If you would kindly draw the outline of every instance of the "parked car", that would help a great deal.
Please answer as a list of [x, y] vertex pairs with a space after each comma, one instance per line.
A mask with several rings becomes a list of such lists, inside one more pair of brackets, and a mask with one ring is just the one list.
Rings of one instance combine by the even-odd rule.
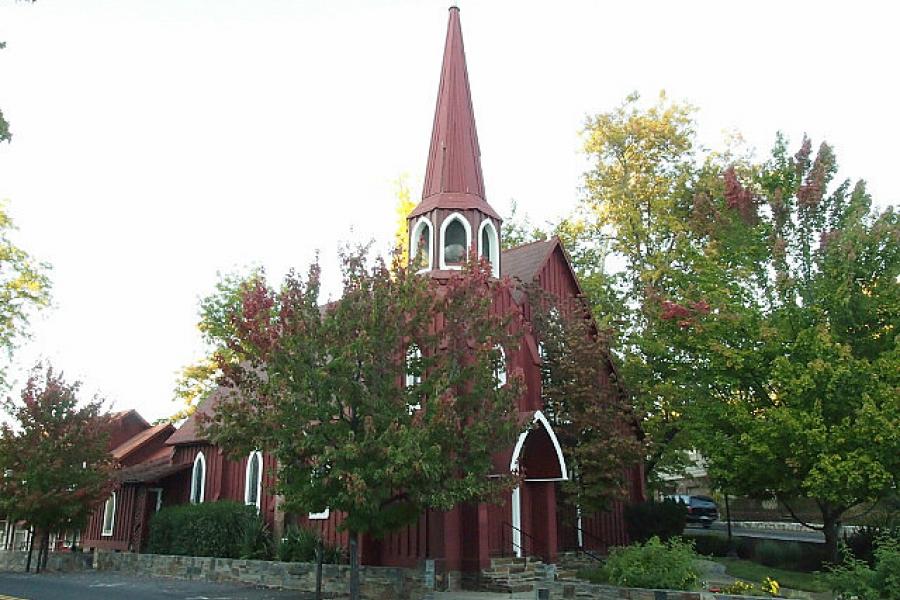
[[705, 528], [709, 528], [719, 517], [718, 507], [713, 499], [707, 496], [699, 495], [673, 495], [665, 497], [685, 505], [687, 512], [687, 523], [701, 524]]

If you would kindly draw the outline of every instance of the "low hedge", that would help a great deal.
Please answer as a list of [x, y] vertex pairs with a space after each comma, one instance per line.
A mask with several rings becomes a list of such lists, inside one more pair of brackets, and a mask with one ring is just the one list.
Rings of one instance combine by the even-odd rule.
[[265, 525], [254, 507], [230, 501], [180, 505], [162, 509], [150, 520], [147, 552], [157, 554], [230, 558], [247, 558], [266, 559], [271, 558], [271, 540]]
[[633, 542], [645, 542], [654, 537], [664, 541], [681, 535], [685, 528], [687, 511], [685, 505], [668, 499], [662, 502], [648, 501], [626, 506], [624, 514], [629, 537]]

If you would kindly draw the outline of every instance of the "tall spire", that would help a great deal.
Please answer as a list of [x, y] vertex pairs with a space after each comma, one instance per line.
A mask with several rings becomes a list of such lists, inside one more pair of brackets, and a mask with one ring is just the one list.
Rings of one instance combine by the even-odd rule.
[[500, 218], [486, 201], [478, 141], [468, 77], [458, 8], [454, 6], [450, 10], [441, 75], [431, 141], [426, 170], [422, 200], [408, 217], [413, 218], [436, 208], [457, 209], [477, 209], [494, 218]]

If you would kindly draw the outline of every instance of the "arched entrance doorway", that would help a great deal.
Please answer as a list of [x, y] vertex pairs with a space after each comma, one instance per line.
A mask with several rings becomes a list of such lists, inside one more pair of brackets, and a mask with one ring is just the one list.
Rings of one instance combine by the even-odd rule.
[[550, 560], [556, 557], [556, 485], [568, 479], [568, 471], [559, 442], [546, 416], [540, 411], [534, 411], [525, 431], [520, 434], [513, 452], [509, 471], [524, 474], [524, 482], [514, 489], [511, 496], [512, 548], [516, 556], [520, 557], [526, 554], [538, 555]]

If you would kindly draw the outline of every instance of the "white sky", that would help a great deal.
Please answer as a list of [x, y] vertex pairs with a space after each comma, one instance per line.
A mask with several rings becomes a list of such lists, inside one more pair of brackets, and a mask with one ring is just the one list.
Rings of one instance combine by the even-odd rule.
[[[0, 106], [14, 130], [13, 142], [0, 146], [0, 192], [21, 230], [15, 239], [34, 255], [53, 264], [54, 308], [35, 319], [34, 340], [19, 352], [11, 377], [21, 381], [24, 369], [41, 356], [116, 403], [117, 409], [135, 407], [152, 420], [180, 408], [170, 400], [177, 370], [203, 353], [196, 326], [198, 298], [211, 290], [218, 271], [258, 263], [278, 278], [290, 266], [304, 268], [320, 248], [332, 291], [337, 287], [335, 251], [339, 240], [389, 239], [395, 223], [392, 180], [405, 171], [418, 194], [428, 146], [446, 25], [448, 0], [369, 1], [205, 0], [39, 0], [36, 4], [0, 0], [0, 38], [9, 44], [0, 54]], [[867, 179], [879, 205], [898, 204], [900, 192], [895, 163], [898, 138], [898, 9], [890, 2], [547, 2], [466, 0], [461, 13], [489, 202], [504, 215], [513, 197], [537, 224], [566, 212], [574, 204], [584, 163], [577, 136], [587, 114], [610, 110], [634, 89], [651, 99], [660, 89], [699, 106], [700, 140], [715, 147], [724, 130], [738, 129], [764, 155], [780, 128], [797, 143], [804, 132], [835, 145], [843, 174]]]

